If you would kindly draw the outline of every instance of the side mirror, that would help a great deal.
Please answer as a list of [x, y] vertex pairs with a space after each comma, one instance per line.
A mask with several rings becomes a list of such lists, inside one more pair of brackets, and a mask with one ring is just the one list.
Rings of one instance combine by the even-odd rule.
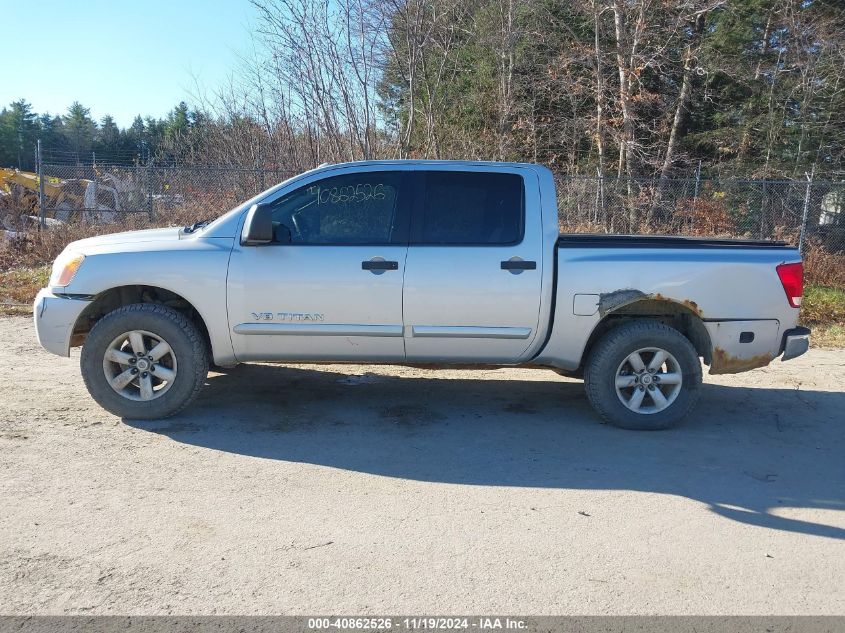
[[243, 229], [241, 239], [241, 244], [252, 246], [271, 244], [273, 238], [272, 213], [272, 206], [265, 204], [255, 204], [248, 210]]

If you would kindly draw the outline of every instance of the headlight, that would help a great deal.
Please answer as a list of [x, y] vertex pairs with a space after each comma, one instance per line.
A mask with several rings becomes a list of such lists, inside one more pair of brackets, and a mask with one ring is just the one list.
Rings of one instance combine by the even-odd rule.
[[83, 254], [69, 253], [63, 253], [54, 261], [49, 284], [51, 286], [63, 287], [69, 285], [85, 258]]

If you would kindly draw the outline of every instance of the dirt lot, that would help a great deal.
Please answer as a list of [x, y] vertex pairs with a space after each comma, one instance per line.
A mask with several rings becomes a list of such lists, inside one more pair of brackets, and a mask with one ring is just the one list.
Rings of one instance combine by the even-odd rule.
[[700, 407], [683, 427], [664, 433], [627, 432], [599, 424], [584, 398], [581, 384], [545, 371], [514, 370], [434, 372], [405, 368], [345, 366], [246, 366], [212, 376], [194, 408], [172, 420], [148, 423], [124, 422], [100, 410], [88, 397], [78, 373], [78, 351], [69, 360], [39, 350], [28, 318], [0, 318], [0, 611], [7, 613], [398, 613], [663, 614], [845, 614], [845, 351], [813, 351], [805, 358], [735, 377], [708, 378]]

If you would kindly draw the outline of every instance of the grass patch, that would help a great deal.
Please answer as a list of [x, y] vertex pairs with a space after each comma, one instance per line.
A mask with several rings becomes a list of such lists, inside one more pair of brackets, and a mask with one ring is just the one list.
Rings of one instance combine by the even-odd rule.
[[845, 347], [845, 289], [821, 286], [810, 286], [805, 288], [802, 304], [800, 322], [804, 325], [811, 327], [812, 331], [810, 339], [812, 348], [838, 348]]
[[816, 348], [841, 348], [845, 347], [845, 324], [834, 324], [832, 325], [821, 325], [813, 327], [810, 339], [811, 347]]
[[801, 309], [801, 322], [806, 325], [845, 325], [845, 289], [820, 286], [811, 286], [805, 289]]
[[48, 283], [50, 271], [50, 266], [40, 266], [31, 268], [15, 268], [10, 270], [0, 271], [0, 314], [15, 314], [30, 313], [31, 305], [38, 291]]

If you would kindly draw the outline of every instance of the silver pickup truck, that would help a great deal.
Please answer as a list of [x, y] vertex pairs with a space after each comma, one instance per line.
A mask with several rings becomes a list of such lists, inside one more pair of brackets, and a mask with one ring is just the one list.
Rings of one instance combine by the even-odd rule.
[[536, 165], [474, 162], [386, 161], [327, 165], [292, 178], [212, 221], [187, 227], [121, 233], [72, 242], [55, 262], [49, 284], [35, 299], [34, 314], [39, 343], [50, 352], [68, 357], [70, 347], [82, 346], [80, 371], [91, 395], [102, 407], [124, 418], [159, 418], [176, 414], [195, 397], [205, 382], [210, 361], [221, 367], [252, 361], [340, 362], [440, 365], [518, 365], [549, 369], [584, 379], [588, 398], [602, 418], [624, 428], [659, 429], [673, 425], [691, 410], [699, 393], [703, 362], [712, 374], [737, 373], [795, 357], [807, 351], [810, 331], [797, 325], [803, 282], [799, 252], [781, 243], [649, 236], [560, 235], [554, 181], [550, 170]]

